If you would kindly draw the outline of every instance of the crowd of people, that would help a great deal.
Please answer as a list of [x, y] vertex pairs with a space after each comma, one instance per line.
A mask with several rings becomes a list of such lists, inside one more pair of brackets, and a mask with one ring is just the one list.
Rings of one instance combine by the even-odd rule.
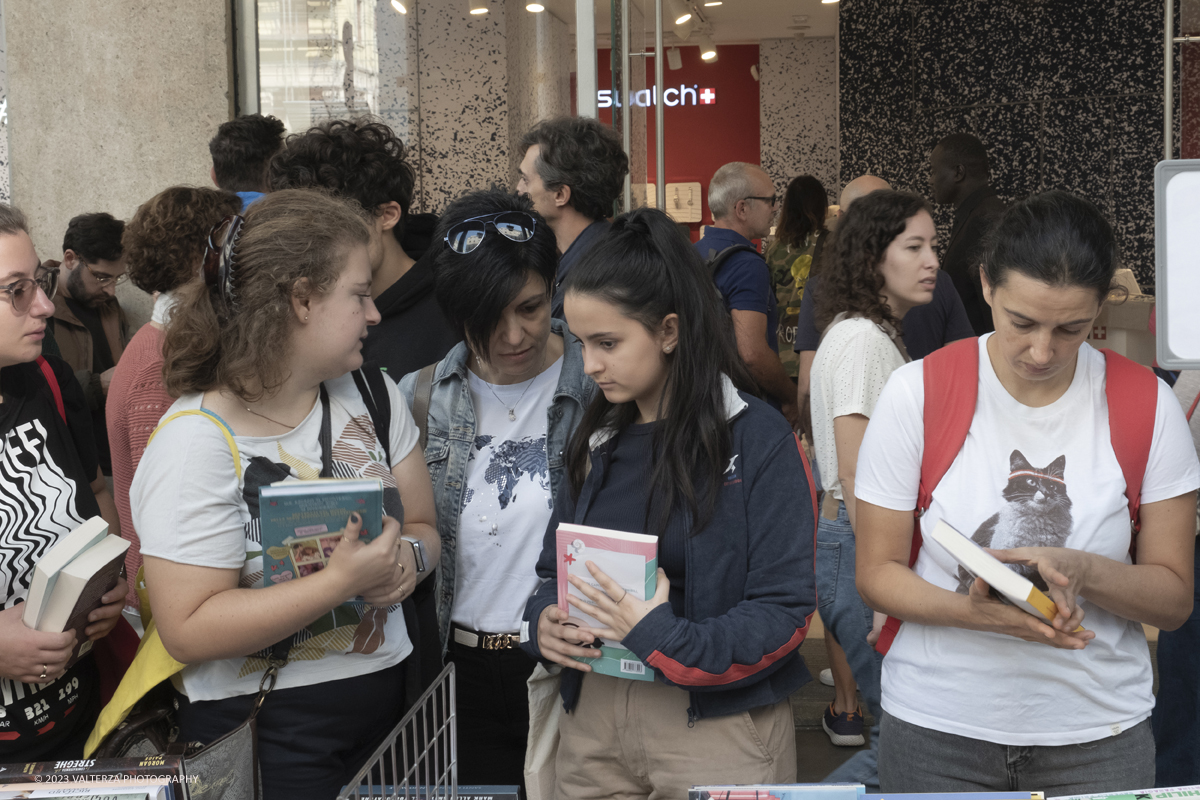
[[[413, 211], [414, 174], [404, 143], [378, 119], [331, 120], [290, 136], [274, 118], [248, 115], [223, 124], [210, 144], [215, 188], [171, 186], [143, 203], [128, 222], [89, 212], [70, 220], [60, 262], [39, 259], [20, 211], [0, 205], [0, 427], [0, 589], [0, 763], [80, 758], [111, 689], [103, 641], [131, 621], [182, 667], [169, 687], [179, 742], [212, 743], [248, 718], [267, 672], [275, 683], [257, 715], [258, 755], [266, 798], [334, 798], [447, 662], [456, 666], [460, 784], [526, 784], [531, 678], [558, 680], [563, 714], [553, 717], [557, 754], [544, 764], [558, 798], [685, 797], [691, 784], [788, 783], [798, 774], [792, 695], [812, 678], [799, 649], [819, 612], [835, 696], [820, 720], [834, 745], [864, 745], [864, 704], [874, 723], [866, 746], [828, 777], [890, 792], [1037, 790], [1052, 796], [1150, 787], [1161, 782], [1200, 783], [1194, 581], [1199, 464], [1185, 415], [1192, 391], [1085, 343], [1120, 266], [1113, 228], [1090, 201], [1054, 189], [1006, 204], [990, 185], [986, 148], [971, 134], [946, 135], [930, 154], [932, 201], [955, 206], [953, 228], [940, 237], [929, 201], [868, 174], [846, 183], [836, 206], [813, 175], [793, 177], [782, 196], [761, 167], [733, 161], [709, 182], [711, 222], [696, 242], [663, 212], [640, 208], [612, 217], [629, 165], [614, 131], [583, 117], [541, 121], [524, 136], [516, 188], [466, 192], [437, 215]], [[264, 585], [258, 489], [280, 481], [364, 477], [383, 482], [383, 533], [367, 542], [353, 514], [322, 571]], [[125, 570], [82, 631], [98, 647], [68, 667], [75, 634], [33, 631], [21, 621], [34, 567], [56, 540], [97, 514], [130, 543]], [[560, 608], [554, 531], [566, 522], [657, 537], [658, 589], [640, 601], [597, 567], [566, 610]], [[1004, 603], [926, 536], [943, 520], [1042, 587], [1056, 607], [1046, 620]], [[600, 638], [621, 641], [656, 678], [640, 682], [602, 675], [588, 666]], [[154, 297], [152, 320], [133, 333], [114, 292], [125, 278]], [[1159, 703], [1143, 624], [1163, 629]], [[308, 626], [358, 597], [327, 631]], [[585, 603], [598, 628], [571, 616]]]

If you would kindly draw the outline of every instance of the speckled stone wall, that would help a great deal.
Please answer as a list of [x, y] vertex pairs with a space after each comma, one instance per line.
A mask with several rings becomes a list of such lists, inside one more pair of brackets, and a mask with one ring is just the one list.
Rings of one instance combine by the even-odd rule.
[[[928, 197], [928, 156], [941, 136], [960, 131], [973, 132], [988, 146], [995, 188], [1009, 199], [1052, 188], [1074, 191], [1096, 202], [1115, 225], [1125, 261], [1144, 286], [1153, 287], [1153, 169], [1162, 156], [1162, 0], [1092, 0], [1085, 2], [1010, 0], [958, 0], [950, 14], [941, 0], [842, 0], [840, 11], [840, 178], [844, 182], [867, 171]], [[948, 235], [952, 209], [938, 208], [939, 230]]]
[[8, 122], [8, 88], [6, 58], [7, 47], [5, 43], [3, 18], [4, 2], [0, 0], [0, 202], [11, 203], [11, 180], [9, 160]]
[[567, 25], [549, 12], [532, 14], [525, 9], [526, 0], [506, 0], [507, 52], [509, 163], [508, 185], [515, 185], [517, 169], [525, 154], [519, 148], [520, 137], [539, 120], [570, 114], [570, 74], [574, 66], [571, 59], [571, 43]]
[[772, 176], [781, 194], [792, 178], [806, 173], [820, 179], [834, 203], [840, 190], [838, 171], [836, 49], [833, 37], [799, 39], [768, 39], [760, 42], [759, 61], [760, 83], [761, 166]]

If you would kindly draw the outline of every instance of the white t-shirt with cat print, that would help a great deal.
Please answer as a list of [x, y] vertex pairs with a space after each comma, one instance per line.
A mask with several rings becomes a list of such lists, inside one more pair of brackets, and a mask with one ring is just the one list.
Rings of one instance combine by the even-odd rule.
[[[1097, 634], [1082, 651], [1068, 651], [995, 633], [904, 623], [883, 662], [882, 705], [888, 713], [911, 724], [966, 737], [1015, 746], [1076, 744], [1115, 735], [1148, 718], [1153, 707], [1151, 662], [1142, 627], [1084, 601], [1084, 627]], [[958, 530], [996, 549], [1028, 545], [1067, 546], [1129, 563], [1130, 528], [1123, 476], [1110, 442], [1103, 353], [1081, 344], [1076, 372], [1067, 393], [1049, 406], [1035, 409], [1018, 403], [1000, 384], [986, 352], [987, 336], [980, 338], [978, 402], [964, 447], [933, 493], [931, 507], [921, 521], [925, 534], [942, 518]], [[876, 407], [860, 449], [855, 490], [858, 499], [893, 510], [912, 510], [916, 504], [924, 439], [922, 362], [914, 362], [895, 371]], [[1200, 488], [1200, 468], [1179, 403], [1160, 380], [1154, 434], [1142, 490], [1143, 505], [1175, 497]], [[959, 590], [957, 562], [927, 537], [914, 569], [925, 580], [951, 590]]]

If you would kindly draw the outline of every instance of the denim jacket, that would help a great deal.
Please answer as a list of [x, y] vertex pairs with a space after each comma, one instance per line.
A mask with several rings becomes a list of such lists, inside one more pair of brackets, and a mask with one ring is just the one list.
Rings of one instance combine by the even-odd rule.
[[[476, 417], [470, 393], [467, 366], [469, 352], [465, 342], [460, 342], [438, 363], [434, 374], [428, 418], [428, 437], [424, 455], [434, 488], [438, 530], [442, 541], [442, 551], [436, 583], [438, 624], [443, 653], [448, 643], [456, 582], [458, 528], [466, 482], [468, 460], [476, 434]], [[552, 403], [547, 410], [547, 453], [553, 503], [557, 506], [570, 495], [570, 484], [566, 473], [565, 450], [596, 390], [595, 383], [584, 374], [580, 342], [561, 320], [551, 319], [551, 330], [564, 338], [563, 365]], [[402, 378], [399, 385], [411, 409], [413, 404], [417, 371]]]

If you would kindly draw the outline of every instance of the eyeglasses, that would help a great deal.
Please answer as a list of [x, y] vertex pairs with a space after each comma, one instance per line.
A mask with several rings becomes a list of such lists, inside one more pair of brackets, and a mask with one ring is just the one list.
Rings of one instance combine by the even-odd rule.
[[536, 228], [536, 219], [526, 212], [508, 211], [471, 218], [455, 225], [450, 228], [444, 238], [446, 245], [454, 252], [460, 254], [469, 254], [477, 248], [486, 236], [488, 224], [492, 226], [496, 231], [509, 240], [519, 243], [529, 241], [532, 237]]
[[111, 283], [117, 285], [122, 283], [127, 279], [128, 274], [124, 272], [117, 276], [110, 275], [105, 273], [98, 272], [91, 267], [87, 262], [80, 259], [80, 261], [88, 271], [99, 286], [106, 286]]
[[235, 302], [232, 288], [234, 251], [244, 223], [244, 218], [240, 215], [234, 214], [226, 217], [212, 228], [209, 235], [203, 261], [203, 274], [207, 287], [218, 287], [222, 298], [231, 305]]
[[0, 285], [0, 290], [8, 294], [13, 309], [16, 314], [21, 315], [28, 312], [36, 296], [37, 288], [41, 288], [49, 299], [53, 299], [57, 290], [59, 279], [59, 273], [57, 269], [44, 269], [36, 273], [35, 278], [23, 278], [6, 285]]
[[773, 207], [778, 203], [777, 196], [774, 194], [768, 197], [758, 196], [748, 196], [742, 199], [747, 200], [758, 200], [766, 203]]

